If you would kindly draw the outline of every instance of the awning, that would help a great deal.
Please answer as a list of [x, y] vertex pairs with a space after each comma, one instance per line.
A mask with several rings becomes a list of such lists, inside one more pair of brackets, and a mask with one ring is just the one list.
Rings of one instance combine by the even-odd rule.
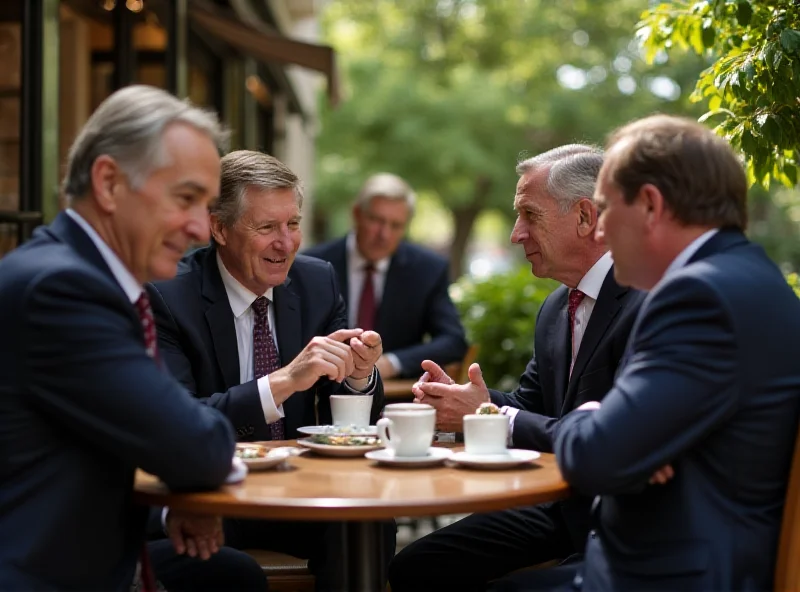
[[332, 47], [297, 41], [280, 35], [261, 32], [239, 21], [223, 15], [216, 11], [191, 3], [189, 7], [189, 16], [195, 24], [204, 29], [209, 33], [245, 54], [259, 61], [268, 63], [275, 62], [286, 64], [293, 64], [323, 73], [327, 79], [328, 97], [334, 107], [339, 101], [337, 74], [335, 64], [335, 53]]

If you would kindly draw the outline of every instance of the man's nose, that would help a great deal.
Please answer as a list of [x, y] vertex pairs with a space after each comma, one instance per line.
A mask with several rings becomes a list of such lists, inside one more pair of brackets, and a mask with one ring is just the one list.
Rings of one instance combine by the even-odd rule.
[[203, 208], [194, 213], [187, 224], [186, 230], [188, 235], [195, 241], [201, 243], [207, 243], [210, 239], [210, 218], [206, 208]]
[[525, 233], [519, 220], [517, 220], [514, 225], [510, 237], [511, 242], [515, 244], [521, 243], [527, 236], [527, 233]]

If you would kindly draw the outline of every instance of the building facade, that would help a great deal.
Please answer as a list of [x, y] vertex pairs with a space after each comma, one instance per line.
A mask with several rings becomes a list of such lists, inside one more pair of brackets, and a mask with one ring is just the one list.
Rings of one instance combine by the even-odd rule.
[[151, 84], [217, 111], [232, 133], [232, 148], [258, 149], [272, 154], [285, 162], [305, 180], [309, 194], [313, 194], [313, 167], [318, 88], [327, 83], [329, 99], [335, 101], [337, 94], [333, 50], [316, 43], [319, 3], [314, 0], [2, 0], [0, 8], [0, 256], [27, 238], [35, 225], [51, 220], [64, 204], [59, 188], [68, 148], [90, 113], [115, 89], [134, 83]]

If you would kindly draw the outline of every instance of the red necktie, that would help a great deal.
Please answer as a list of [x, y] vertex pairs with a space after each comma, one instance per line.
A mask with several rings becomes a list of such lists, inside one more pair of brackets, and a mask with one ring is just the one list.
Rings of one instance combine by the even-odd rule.
[[571, 354], [570, 373], [571, 375], [573, 364], [577, 354], [575, 350], [574, 327], [576, 312], [586, 295], [578, 289], [570, 290], [568, 301], [568, 315], [570, 328], [571, 344], [572, 349]]
[[[147, 353], [150, 357], [157, 360], [158, 356], [156, 327], [152, 310], [147, 292], [143, 291], [135, 304], [142, 325]], [[146, 544], [143, 544], [140, 554], [140, 568], [138, 572], [140, 588], [140, 592], [156, 592], [157, 589], [154, 575], [151, 568], [148, 554]]]
[[[269, 326], [268, 310], [269, 306], [269, 300], [263, 296], [259, 296], [251, 305], [254, 313], [253, 337], [254, 359], [254, 378], [258, 379], [280, 369], [280, 360], [273, 336]], [[284, 440], [284, 431], [283, 417], [270, 425], [271, 435], [271, 440]]]
[[373, 277], [375, 269], [372, 264], [367, 264], [364, 270], [364, 281], [359, 302], [357, 321], [357, 327], [366, 331], [374, 329], [376, 312], [376, 302]]

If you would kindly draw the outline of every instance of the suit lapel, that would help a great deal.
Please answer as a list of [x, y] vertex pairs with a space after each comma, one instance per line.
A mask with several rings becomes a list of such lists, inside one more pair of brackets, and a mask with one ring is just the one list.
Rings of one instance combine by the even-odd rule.
[[291, 289], [291, 279], [287, 278], [283, 285], [276, 287], [274, 291], [275, 320], [278, 346], [282, 367], [287, 365], [299, 354], [303, 347], [302, 324], [299, 296]]
[[[299, 354], [303, 347], [302, 323], [299, 297], [291, 287], [291, 278], [287, 277], [283, 285], [274, 288], [275, 323], [276, 335], [281, 363], [281, 367], [285, 367]], [[297, 395], [288, 398], [283, 404], [285, 418], [302, 418], [304, 413], [305, 398]], [[287, 433], [291, 433], [298, 426], [287, 423], [286, 427]]]
[[551, 333], [548, 338], [552, 348], [551, 357], [554, 375], [554, 391], [556, 399], [554, 403], [554, 408], [559, 408], [563, 402], [566, 392], [567, 383], [571, 353], [570, 332], [569, 332], [567, 307], [568, 303], [568, 290], [564, 290], [562, 298], [558, 305], [556, 321], [551, 326]]
[[350, 307], [349, 296], [349, 273], [347, 257], [346, 242], [346, 237], [337, 244], [330, 261], [336, 273], [339, 284], [340, 290], [347, 306]]
[[216, 259], [216, 249], [211, 247], [205, 255], [206, 260], [202, 266], [203, 270], [203, 278], [202, 293], [207, 305], [205, 314], [217, 359], [226, 387], [231, 388], [240, 384], [240, 373], [237, 340], [233, 315], [219, 270]]
[[562, 415], [565, 408], [569, 409], [570, 400], [574, 397], [578, 380], [595, 351], [597, 346], [621, 308], [620, 298], [628, 292], [628, 288], [621, 287], [614, 281], [613, 266], [609, 271], [602, 286], [581, 343], [572, 371], [562, 409]]

